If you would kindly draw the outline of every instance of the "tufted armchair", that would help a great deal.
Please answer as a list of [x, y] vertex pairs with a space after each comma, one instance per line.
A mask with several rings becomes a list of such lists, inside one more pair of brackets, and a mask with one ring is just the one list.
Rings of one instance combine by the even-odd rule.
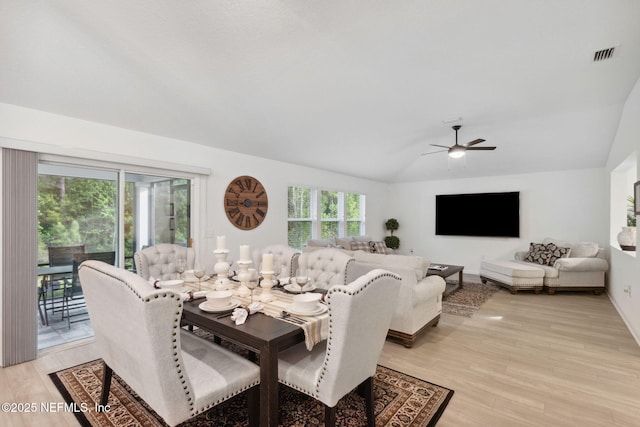
[[379, 358], [391, 320], [400, 288], [400, 277], [386, 270], [377, 269], [369, 272], [347, 285], [334, 286], [329, 290], [325, 299], [328, 307], [330, 322], [328, 339], [308, 351], [303, 343], [279, 353], [278, 376], [280, 382], [325, 403], [325, 426], [334, 426], [338, 401], [357, 386], [361, 386], [366, 398], [368, 426], [375, 426], [374, 411], [373, 380]]
[[81, 264], [79, 272], [98, 350], [105, 364], [101, 404], [107, 404], [112, 372], [116, 372], [168, 425], [174, 426], [203, 412], [241, 392], [248, 390], [250, 424], [257, 425], [258, 403], [259, 366], [221, 347], [181, 329], [180, 323], [183, 306], [180, 295], [171, 291], [156, 289], [142, 278], [130, 272], [99, 261], [90, 260]]
[[139, 251], [134, 254], [134, 259], [137, 273], [145, 279], [153, 277], [159, 280], [169, 280], [178, 278], [179, 274], [176, 271], [176, 266], [175, 261], [181, 258], [186, 260], [186, 269], [193, 269], [195, 262], [195, 253], [194, 249], [173, 244], [157, 244], [157, 245], [146, 248]]
[[269, 253], [273, 254], [274, 262], [274, 268], [280, 267], [280, 277], [293, 277], [298, 266], [298, 258], [300, 254], [298, 251], [285, 245], [271, 245], [264, 248], [254, 250], [252, 255], [254, 266], [257, 269], [262, 261], [262, 255], [265, 253]]
[[298, 268], [309, 277], [311, 282], [316, 288], [328, 290], [331, 286], [338, 285], [343, 285], [347, 283], [347, 274], [349, 265], [354, 261], [353, 257], [342, 251], [337, 249], [327, 248], [301, 254], [298, 259]]

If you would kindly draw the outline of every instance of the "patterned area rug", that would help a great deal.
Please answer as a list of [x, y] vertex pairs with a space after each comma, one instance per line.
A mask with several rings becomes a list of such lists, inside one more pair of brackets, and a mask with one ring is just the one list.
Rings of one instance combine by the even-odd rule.
[[467, 317], [472, 317], [475, 312], [479, 309], [481, 305], [485, 302], [495, 293], [500, 289], [500, 287], [488, 281], [486, 284], [469, 282], [465, 282], [462, 288], [452, 293], [443, 300], [443, 312], [450, 314]]
[[[103, 365], [101, 359], [49, 374], [52, 380], [68, 404], [77, 408], [76, 417], [82, 426], [128, 426], [167, 426], [160, 417], [152, 410], [114, 373], [110, 392], [108, 412], [97, 413], [94, 409], [100, 397]], [[374, 382], [376, 426], [415, 426], [425, 427], [435, 426], [454, 392], [450, 390], [378, 365]], [[324, 406], [315, 400], [284, 386], [280, 386], [280, 408], [281, 426], [323, 426]], [[243, 393], [180, 425], [181, 427], [216, 426], [240, 427], [248, 425], [245, 393]], [[342, 426], [366, 426], [365, 406], [364, 399], [353, 391], [338, 403], [336, 424]]]

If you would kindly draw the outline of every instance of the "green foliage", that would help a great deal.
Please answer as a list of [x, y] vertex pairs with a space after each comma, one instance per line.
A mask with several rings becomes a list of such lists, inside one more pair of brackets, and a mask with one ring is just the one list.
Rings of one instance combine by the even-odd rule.
[[399, 238], [396, 236], [390, 235], [392, 236], [386, 236], [384, 239], [386, 246], [394, 250], [399, 248], [400, 242]]
[[311, 218], [311, 189], [309, 188], [292, 186], [288, 188], [288, 218]]
[[398, 229], [399, 225], [398, 221], [392, 217], [385, 222], [385, 225], [386, 229], [390, 231], [393, 236], [393, 232]]
[[635, 204], [635, 201], [634, 196], [628, 196], [627, 199], [628, 204], [627, 207], [627, 226], [630, 226], [635, 227], [636, 225]]
[[332, 191], [321, 191], [321, 212], [320, 212], [322, 220], [329, 219], [338, 219], [338, 192]]

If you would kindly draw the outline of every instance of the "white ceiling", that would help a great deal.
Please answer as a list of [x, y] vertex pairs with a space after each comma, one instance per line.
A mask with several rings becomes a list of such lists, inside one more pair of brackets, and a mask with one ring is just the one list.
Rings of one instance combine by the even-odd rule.
[[[0, 5], [0, 102], [21, 106], [236, 151], [387, 182], [458, 178], [604, 166], [625, 99], [640, 76], [640, 0], [408, 0], [400, 1], [330, 0], [226, 0], [135, 0], [88, 1], [84, 0], [1, 0]], [[446, 153], [419, 156], [434, 149], [429, 144], [453, 145], [454, 133], [444, 121], [462, 116], [461, 143], [482, 137], [497, 150], [468, 153], [464, 161], [449, 161]], [[612, 59], [593, 63], [595, 50], [616, 46]]]

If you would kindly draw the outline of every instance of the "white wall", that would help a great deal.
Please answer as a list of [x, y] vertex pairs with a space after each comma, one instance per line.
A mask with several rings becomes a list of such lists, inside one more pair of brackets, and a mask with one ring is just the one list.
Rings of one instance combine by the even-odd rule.
[[[138, 158], [141, 163], [151, 161], [169, 164], [175, 163], [200, 168], [210, 168], [212, 173], [201, 188], [205, 202], [199, 209], [201, 220], [197, 227], [199, 234], [194, 236], [195, 245], [207, 266], [216, 262], [211, 253], [215, 248], [215, 235], [227, 235], [227, 247], [237, 256], [239, 244], [249, 244], [253, 248], [275, 243], [287, 244], [287, 186], [292, 185], [302, 185], [367, 194], [366, 218], [368, 235], [378, 238], [383, 238], [385, 184], [328, 172], [207, 147], [182, 141], [47, 113], [0, 103], [0, 137], [19, 140], [15, 148], [32, 149], [36, 147], [53, 153], [73, 156], [89, 154], [98, 160], [104, 157], [101, 153], [108, 153], [120, 156], [127, 161]], [[267, 190], [269, 201], [269, 210], [265, 220], [256, 230], [242, 231], [230, 224], [222, 207], [224, 191], [231, 180], [240, 175], [251, 175], [260, 180]]]
[[[591, 240], [608, 247], [608, 206], [603, 203], [608, 194], [606, 175], [604, 169], [581, 170], [466, 179], [419, 182], [390, 185], [386, 216], [398, 219], [400, 226], [395, 234], [401, 239], [400, 252], [425, 256], [432, 261], [465, 266], [465, 272], [478, 273], [481, 259], [512, 259], [516, 250], [527, 250], [530, 242], [538, 242], [547, 236], [569, 241]], [[520, 191], [520, 238], [498, 238], [443, 236], [435, 236], [435, 195], [440, 194], [499, 192]], [[468, 214], [473, 217], [473, 210], [479, 207], [470, 207]]]
[[[621, 251], [618, 247], [612, 245], [611, 252], [611, 268], [609, 279], [608, 295], [616, 307], [637, 341], [640, 343], [640, 313], [638, 309], [640, 298], [640, 285], [637, 280], [640, 275], [640, 260], [633, 254]], [[616, 136], [610, 152], [606, 168], [608, 180], [609, 174], [630, 156], [635, 157], [636, 164], [640, 164], [640, 81], [639, 79], [628, 98], [623, 111]], [[632, 195], [633, 188], [627, 188], [625, 192]], [[630, 292], [625, 292], [625, 288], [630, 288]]]

